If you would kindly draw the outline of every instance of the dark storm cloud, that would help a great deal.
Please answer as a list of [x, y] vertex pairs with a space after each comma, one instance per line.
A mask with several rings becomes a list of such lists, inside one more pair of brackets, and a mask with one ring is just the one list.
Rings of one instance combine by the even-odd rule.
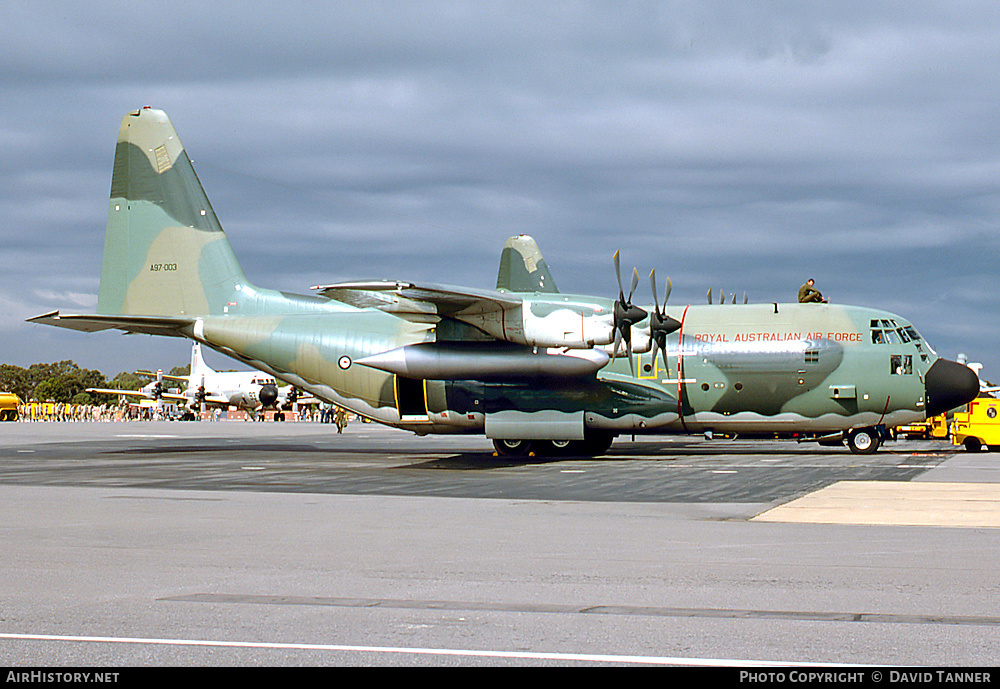
[[363, 277], [394, 277], [490, 287], [501, 244], [512, 233], [535, 234], [563, 291], [616, 292], [609, 256], [617, 249], [645, 275], [651, 267], [675, 283], [672, 301], [702, 302], [709, 287], [765, 301], [791, 299], [805, 277], [814, 276], [835, 301], [881, 306], [909, 317], [948, 357], [964, 351], [1000, 378], [995, 306], [1000, 157], [996, 136], [1000, 11], [986, 3], [656, 3], [369, 3], [185, 4], [163, 7], [13, 3], [6, 14], [12, 30], [0, 49], [5, 109], [0, 113], [0, 201], [2, 359], [22, 363], [74, 357], [110, 372], [138, 365], [131, 350], [168, 351], [184, 363], [184, 344], [129, 337], [113, 358], [105, 352], [117, 336], [43, 332], [22, 319], [50, 309], [90, 311], [96, 299], [114, 136], [124, 111], [149, 103], [170, 113], [250, 279], [263, 285], [298, 291], [320, 282]]

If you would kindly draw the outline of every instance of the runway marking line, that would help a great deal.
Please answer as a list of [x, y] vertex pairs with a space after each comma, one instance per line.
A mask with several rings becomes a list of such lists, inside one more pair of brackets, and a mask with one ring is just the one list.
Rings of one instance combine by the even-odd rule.
[[841, 481], [758, 515], [750, 521], [866, 525], [924, 526], [982, 528], [1000, 528], [1000, 483], [954, 483], [867, 481]]
[[[472, 649], [417, 648], [352, 645], [267, 642], [200, 640], [94, 636], [0, 633], [0, 639], [32, 641], [179, 646], [223, 648], [243, 648], [289, 650], [428, 655], [528, 660], [547, 660], [604, 663], [712, 667], [750, 666], [755, 667], [833, 667], [828, 663], [796, 663], [772, 661], [689, 658], [623, 655], [476, 650]], [[850, 665], [837, 664], [838, 667], [850, 667]]]

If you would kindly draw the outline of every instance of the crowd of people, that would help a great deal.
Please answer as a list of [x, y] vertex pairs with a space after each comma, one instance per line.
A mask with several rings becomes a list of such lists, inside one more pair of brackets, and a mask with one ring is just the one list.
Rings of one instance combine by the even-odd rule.
[[[17, 420], [24, 422], [105, 422], [156, 421], [171, 420], [180, 416], [172, 406], [168, 407], [144, 406], [129, 404], [79, 405], [79, 404], [31, 401], [17, 405]], [[285, 418], [302, 422], [327, 423], [335, 423], [340, 433], [347, 425], [350, 416], [345, 410], [334, 405], [312, 405], [299, 408], [296, 419], [286, 412]], [[225, 411], [217, 408], [206, 412], [204, 420], [218, 421], [229, 417]], [[263, 415], [243, 412], [235, 415], [237, 419], [251, 421], [257, 419], [263, 420]]]

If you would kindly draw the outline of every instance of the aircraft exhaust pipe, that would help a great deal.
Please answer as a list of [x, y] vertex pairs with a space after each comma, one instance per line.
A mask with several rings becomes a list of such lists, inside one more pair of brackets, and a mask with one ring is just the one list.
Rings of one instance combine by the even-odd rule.
[[452, 343], [425, 343], [406, 346], [357, 360], [356, 363], [410, 378], [440, 380], [482, 380], [547, 377], [580, 377], [592, 375], [608, 363], [610, 358], [606, 352], [597, 349], [567, 350], [522, 347], [501, 343], [494, 346], [478, 342], [456, 342]]

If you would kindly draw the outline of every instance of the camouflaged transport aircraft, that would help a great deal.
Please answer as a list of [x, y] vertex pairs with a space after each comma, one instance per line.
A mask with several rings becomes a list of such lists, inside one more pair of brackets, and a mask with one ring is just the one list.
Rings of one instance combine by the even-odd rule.
[[661, 304], [652, 272], [653, 306], [642, 308], [631, 304], [640, 277], [634, 270], [628, 296], [622, 288], [617, 253], [613, 261], [620, 280], [618, 299], [561, 294], [532, 237], [512, 237], [503, 248], [495, 291], [396, 281], [368, 281], [317, 286], [314, 295], [296, 295], [258, 287], [247, 281], [167, 114], [145, 107], [123, 117], [116, 148], [98, 304], [96, 315], [61, 315], [57, 310], [28, 320], [88, 332], [115, 328], [131, 333], [187, 337], [372, 420], [418, 433], [485, 433], [501, 454], [560, 453], [595, 455], [606, 452], [617, 435], [683, 433], [795, 437], [847, 444], [856, 453], [875, 452], [891, 427], [928, 418], [974, 399], [980, 386], [972, 369], [940, 358], [906, 319], [877, 309], [813, 303], [710, 304], [668, 307], [669, 281]]

